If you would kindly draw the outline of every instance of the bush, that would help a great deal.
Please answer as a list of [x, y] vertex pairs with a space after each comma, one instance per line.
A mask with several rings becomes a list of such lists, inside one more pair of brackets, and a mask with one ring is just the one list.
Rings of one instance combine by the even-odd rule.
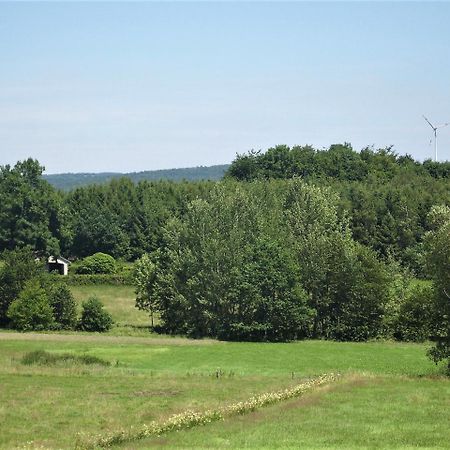
[[8, 323], [7, 311], [12, 302], [16, 299], [24, 287], [27, 281], [37, 276], [39, 270], [39, 266], [36, 262], [32, 251], [28, 247], [4, 252], [2, 256], [4, 263], [0, 270], [0, 325], [4, 325]]
[[401, 340], [421, 342], [430, 339], [433, 309], [435, 293], [432, 285], [422, 285], [418, 284], [411, 288], [408, 293], [399, 310], [394, 337]]
[[13, 328], [23, 331], [36, 330], [45, 330], [53, 328], [55, 324], [52, 307], [51, 307], [46, 293], [37, 280], [30, 280], [19, 295], [18, 299], [12, 302], [8, 310], [7, 314]]
[[86, 257], [81, 263], [76, 270], [77, 273], [82, 274], [112, 274], [116, 272], [116, 264], [115, 259], [111, 256], [107, 254], [98, 252], [91, 256]]
[[79, 328], [84, 331], [103, 332], [108, 331], [113, 324], [112, 318], [108, 312], [104, 309], [103, 305], [98, 298], [94, 297], [90, 297], [87, 301], [82, 304], [82, 310]]
[[53, 287], [50, 292], [49, 297], [50, 305], [52, 306], [55, 320], [59, 329], [75, 329], [77, 322], [77, 304], [69, 288], [65, 284], [60, 284]]

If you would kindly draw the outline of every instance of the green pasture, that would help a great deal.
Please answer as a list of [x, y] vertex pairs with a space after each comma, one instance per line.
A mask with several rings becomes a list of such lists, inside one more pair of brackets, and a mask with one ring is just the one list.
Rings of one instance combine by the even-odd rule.
[[334, 386], [323, 388], [299, 398], [221, 423], [215, 423], [176, 433], [170, 433], [162, 437], [134, 442], [121, 447], [130, 449], [169, 448], [199, 449], [203, 448], [282, 449], [413, 449], [450, 448], [450, 379], [415, 379], [407, 377], [377, 376], [372, 377], [350, 376]]
[[[338, 388], [323, 392], [319, 391], [321, 410], [310, 409], [308, 403], [299, 408], [280, 405], [222, 424], [212, 425], [159, 438], [157, 445], [177, 446], [184, 442], [192, 448], [208, 443], [213, 447], [224, 446], [229, 439], [229, 449], [244, 446], [259, 448], [258, 436], [266, 425], [274, 441], [267, 440], [267, 447], [273, 446], [283, 432], [284, 420], [276, 425], [277, 408], [287, 408], [283, 415], [290, 413], [292, 426], [307, 417], [317, 426], [308, 428], [308, 433], [303, 435], [299, 426], [297, 436], [302, 435], [306, 446], [320, 443], [320, 422], [339, 425], [350, 420], [348, 426], [361, 426], [375, 414], [386, 414], [389, 394], [398, 387], [402, 390], [396, 394], [401, 414], [389, 420], [409, 422], [408, 407], [401, 404], [401, 392], [414, 396], [418, 391], [418, 407], [423, 409], [422, 401], [437, 414], [446, 400], [449, 383], [439, 377], [440, 368], [433, 365], [425, 356], [426, 345], [387, 343], [343, 343], [310, 341], [282, 344], [248, 343], [226, 343], [214, 341], [152, 336], [147, 338], [90, 334], [51, 334], [0, 332], [0, 420], [2, 427], [0, 447], [6, 449], [18, 447], [73, 448], [79, 432], [89, 435], [106, 433], [166, 418], [172, 414], [190, 409], [200, 411], [245, 399], [258, 393], [277, 390], [299, 383], [304, 377], [332, 371], [363, 378], [364, 382]], [[111, 366], [60, 365], [48, 367], [22, 365], [21, 357], [32, 350], [96, 356], [110, 362]], [[129, 448], [153, 448], [155, 442], [131, 442]], [[346, 440], [337, 427], [332, 447]], [[330, 411], [335, 398], [342, 413], [347, 407], [347, 419], [337, 411]], [[433, 425], [437, 436], [446, 432], [437, 420]], [[253, 421], [260, 414], [268, 414], [269, 423]], [[377, 413], [377, 401], [383, 401], [387, 404]], [[246, 426], [243, 420], [249, 420], [249, 433], [246, 438]], [[222, 436], [222, 428], [230, 433]], [[415, 412], [411, 420], [418, 419]], [[352, 419], [352, 411], [358, 414]]]
[[110, 285], [83, 285], [81, 286], [69, 286], [81, 309], [81, 303], [86, 300], [91, 296], [97, 296], [104, 305], [106, 309], [113, 317], [115, 325], [111, 333], [122, 333], [132, 331], [138, 331], [143, 329], [147, 335], [147, 329], [150, 325], [150, 319], [148, 314], [135, 308], [135, 295], [133, 286], [120, 285], [116, 286]]
[[[79, 305], [91, 295], [96, 295], [112, 315], [117, 325], [106, 334], [74, 332], [54, 333], [19, 333], [4, 330], [0, 335], [0, 449], [73, 448], [77, 440], [138, 427], [153, 421], [164, 421], [171, 415], [191, 410], [200, 412], [247, 399], [256, 394], [275, 391], [301, 383], [304, 378], [330, 372], [340, 372], [344, 377], [336, 385], [321, 388], [302, 397], [239, 417], [151, 439], [126, 443], [123, 448], [337, 448], [450, 448], [449, 423], [450, 400], [449, 381], [442, 376], [442, 368], [434, 365], [426, 356], [428, 345], [388, 342], [344, 343], [321, 341], [307, 341], [288, 343], [236, 343], [211, 340], [196, 340], [152, 334], [148, 331], [149, 317], [135, 308], [133, 286], [94, 285], [70, 287]], [[74, 358], [51, 366], [25, 365], [21, 362], [24, 355], [35, 350], [44, 350], [55, 355], [93, 356], [109, 362], [110, 366], [82, 364], [83, 358]]]

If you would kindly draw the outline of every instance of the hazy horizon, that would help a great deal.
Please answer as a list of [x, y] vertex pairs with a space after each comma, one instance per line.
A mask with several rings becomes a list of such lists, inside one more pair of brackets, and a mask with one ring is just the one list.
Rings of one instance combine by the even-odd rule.
[[[237, 154], [278, 145], [309, 145], [322, 149], [336, 143], [350, 142], [356, 151], [372, 145], [376, 148], [390, 146], [399, 154], [409, 153], [418, 160], [433, 158], [432, 130], [422, 117], [423, 113], [434, 123], [450, 122], [450, 28], [450, 3], [427, 2], [325, 3], [2, 3], [0, 9], [0, 165], [11, 164], [30, 156], [39, 160], [46, 168], [46, 174], [115, 172], [122, 173], [229, 164]], [[439, 160], [450, 160], [450, 126], [439, 130]]]

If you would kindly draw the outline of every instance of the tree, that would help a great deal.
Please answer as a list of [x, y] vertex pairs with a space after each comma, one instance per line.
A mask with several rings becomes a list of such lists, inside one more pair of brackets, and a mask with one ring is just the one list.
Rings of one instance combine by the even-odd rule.
[[185, 333], [193, 337], [211, 336], [226, 339], [265, 340], [286, 340], [301, 336], [306, 328], [311, 313], [306, 304], [306, 295], [298, 281], [298, 266], [287, 250], [282, 228], [275, 225], [280, 223], [281, 209], [274, 206], [278, 199], [263, 182], [245, 186], [234, 183], [223, 183], [215, 187], [206, 200], [199, 199], [192, 201], [182, 219], [171, 219], [164, 229], [162, 246], [158, 254], [156, 269], [149, 264], [147, 275], [141, 277], [142, 286], [149, 279], [146, 298], [155, 298], [160, 314], [162, 329], [166, 332]]
[[58, 215], [60, 200], [51, 185], [42, 178], [44, 167], [40, 166], [39, 161], [31, 159], [18, 163], [12, 168], [8, 165], [0, 167], [0, 250], [13, 249], [29, 245], [37, 252], [43, 254], [59, 254], [60, 223]]
[[399, 340], [421, 342], [425, 341], [430, 338], [432, 331], [433, 318], [434, 312], [433, 312], [436, 294], [433, 286], [418, 284], [411, 287], [408, 291], [404, 300], [399, 306], [399, 311], [394, 324], [395, 328], [394, 337]]
[[46, 292], [41, 286], [38, 280], [34, 279], [29, 281], [19, 295], [17, 299], [12, 302], [8, 309], [7, 315], [11, 321], [12, 327], [21, 331], [40, 330], [47, 330], [52, 328], [55, 324], [52, 307], [50, 305]]
[[436, 294], [433, 315], [433, 339], [436, 343], [429, 353], [431, 358], [436, 362], [447, 360], [447, 369], [450, 374], [450, 208], [445, 206], [435, 206], [431, 210], [428, 216], [431, 230], [426, 236], [425, 243], [427, 254], [427, 265], [434, 284]]
[[93, 296], [86, 301], [82, 304], [82, 311], [80, 320], [79, 324], [79, 328], [84, 331], [99, 332], [103, 332], [107, 331], [112, 327], [113, 323], [111, 315], [105, 310], [103, 305], [97, 297]]
[[69, 288], [64, 283], [51, 287], [49, 294], [49, 298], [50, 304], [53, 309], [54, 317], [58, 328], [68, 330], [76, 328], [77, 318], [77, 304]]
[[17, 297], [29, 280], [37, 276], [39, 267], [30, 248], [27, 247], [19, 249], [5, 251], [2, 256], [4, 265], [0, 270], [0, 325], [6, 325], [9, 321], [7, 314], [8, 309], [10, 305]]
[[158, 307], [158, 298], [155, 293], [156, 281], [156, 274], [157, 266], [155, 262], [153, 262], [149, 254], [145, 254], [138, 260], [137, 260], [134, 266], [133, 278], [136, 289], [136, 306], [138, 309], [147, 311], [150, 313], [151, 321], [151, 326], [154, 327], [154, 314]]
[[313, 326], [311, 332], [312, 337], [345, 340], [364, 340], [377, 335], [380, 329], [388, 284], [388, 277], [383, 265], [377, 259], [373, 252], [353, 241], [346, 217], [340, 217], [337, 209], [338, 197], [328, 189], [309, 185], [299, 179], [294, 179], [289, 184], [284, 204], [285, 220], [290, 233], [291, 250], [294, 254], [300, 269], [300, 280], [309, 297], [309, 305], [315, 312]]

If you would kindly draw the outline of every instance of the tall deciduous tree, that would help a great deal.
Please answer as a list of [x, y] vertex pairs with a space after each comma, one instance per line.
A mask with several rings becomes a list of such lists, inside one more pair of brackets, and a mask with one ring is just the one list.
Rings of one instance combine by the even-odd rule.
[[26, 247], [25, 248], [17, 249], [9, 251], [5, 251], [2, 256], [4, 264], [0, 271], [0, 325], [4, 325], [8, 323], [7, 311], [11, 303], [17, 298], [27, 282], [38, 274], [39, 267], [35, 260], [32, 252], [30, 248]]
[[44, 254], [59, 254], [59, 248], [60, 226], [58, 214], [59, 204], [59, 199], [53, 188], [41, 176], [44, 169], [37, 161], [30, 158], [22, 162], [18, 162], [12, 169], [9, 165], [0, 167], [0, 250], [21, 247], [28, 245], [38, 252]]
[[432, 230], [428, 234], [426, 238], [427, 260], [429, 270], [434, 282], [436, 295], [436, 300], [434, 310], [434, 339], [436, 343], [435, 347], [430, 351], [430, 355], [434, 361], [448, 360], [447, 368], [450, 373], [450, 208], [443, 206], [434, 206], [430, 212], [429, 219]]

